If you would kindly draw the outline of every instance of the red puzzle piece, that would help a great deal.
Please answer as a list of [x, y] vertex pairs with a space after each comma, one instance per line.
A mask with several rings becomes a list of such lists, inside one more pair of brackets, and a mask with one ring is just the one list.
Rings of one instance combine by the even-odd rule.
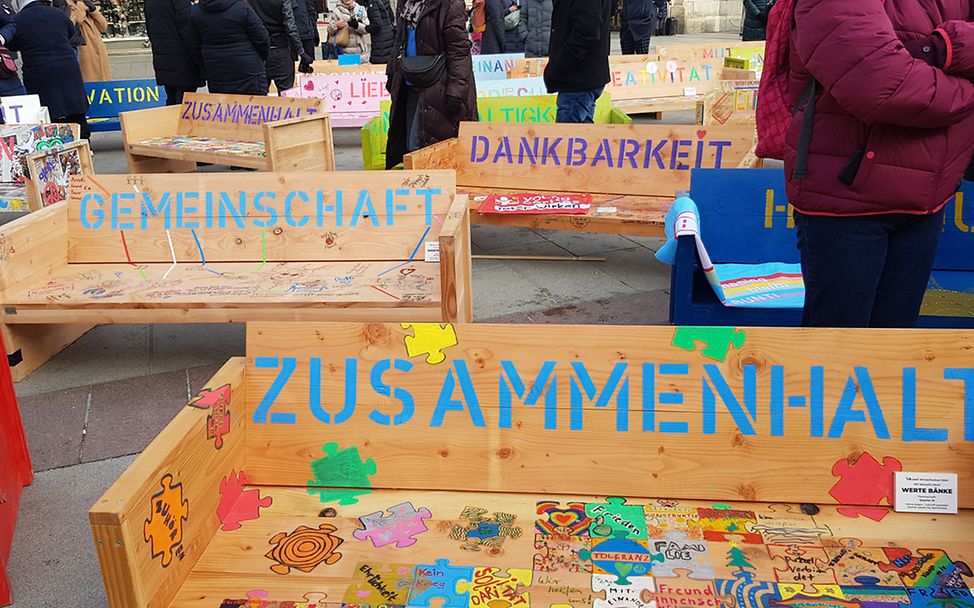
[[273, 498], [269, 496], [261, 498], [259, 489], [244, 490], [244, 488], [251, 480], [242, 470], [238, 476], [233, 470], [230, 475], [222, 480], [220, 484], [221, 499], [217, 509], [217, 515], [222, 525], [221, 530], [226, 531], [240, 529], [240, 522], [258, 519], [260, 514], [260, 508], [266, 508], [272, 505]]
[[902, 470], [902, 462], [892, 457], [885, 457], [881, 463], [868, 453], [863, 453], [853, 464], [847, 459], [841, 459], [833, 465], [832, 474], [840, 479], [828, 493], [843, 505], [852, 505], [838, 508], [838, 512], [852, 518], [863, 516], [879, 522], [888, 514], [888, 509], [883, 507], [871, 507], [867, 505], [880, 505], [884, 498], [891, 507], [894, 500], [894, 473]]

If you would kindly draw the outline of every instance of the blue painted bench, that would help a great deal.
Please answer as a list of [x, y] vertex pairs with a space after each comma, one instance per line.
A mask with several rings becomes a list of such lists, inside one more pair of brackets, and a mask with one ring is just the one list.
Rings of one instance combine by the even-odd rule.
[[90, 106], [87, 115], [92, 132], [108, 132], [121, 130], [119, 116], [121, 112], [154, 108], [164, 106], [166, 102], [165, 90], [152, 79], [141, 79], [137, 80], [122, 80], [85, 83]]
[[[791, 208], [785, 196], [784, 175], [782, 169], [707, 169], [693, 171], [690, 196], [699, 207], [702, 239], [714, 263], [799, 262]], [[974, 184], [965, 181], [963, 189], [948, 205], [945, 224], [919, 325], [923, 327], [954, 328], [974, 328]], [[704, 276], [692, 237], [679, 238], [676, 263], [671, 278], [670, 322], [676, 325], [721, 326], [799, 326], [801, 309], [732, 308], [722, 305]]]

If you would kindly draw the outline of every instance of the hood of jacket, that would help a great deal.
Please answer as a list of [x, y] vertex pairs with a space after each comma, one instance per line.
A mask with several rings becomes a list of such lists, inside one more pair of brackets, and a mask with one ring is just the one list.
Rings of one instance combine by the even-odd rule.
[[232, 7], [235, 3], [243, 0], [201, 0], [200, 5], [205, 12], [216, 13], [225, 11]]

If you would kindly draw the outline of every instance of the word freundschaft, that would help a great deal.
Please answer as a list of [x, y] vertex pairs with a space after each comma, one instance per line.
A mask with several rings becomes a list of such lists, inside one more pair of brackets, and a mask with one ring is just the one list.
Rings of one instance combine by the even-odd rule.
[[266, 105], [258, 103], [242, 104], [234, 102], [230, 103], [207, 101], [188, 100], [183, 103], [181, 119], [214, 122], [230, 123], [257, 126], [270, 122], [278, 121], [316, 113], [316, 109], [310, 108], [304, 109], [281, 105]]
[[432, 226], [433, 197], [442, 194], [441, 189], [387, 189], [383, 200], [374, 200], [373, 195], [383, 191], [294, 191], [286, 193], [266, 192], [127, 192], [113, 193], [107, 197], [94, 193], [85, 194], [80, 201], [80, 222], [85, 229], [144, 230], [157, 227], [160, 221], [165, 229], [227, 228], [230, 224], [242, 229], [246, 227], [270, 228], [280, 224], [292, 227], [356, 226], [360, 223], [376, 226], [394, 226], [396, 215], [411, 210], [405, 199], [422, 197], [426, 226]]
[[495, 164], [606, 168], [611, 169], [650, 169], [687, 171], [691, 169], [708, 168], [721, 168], [725, 149], [733, 146], [733, 141], [709, 140], [684, 140], [680, 139], [642, 140], [622, 138], [617, 141], [605, 139], [591, 141], [583, 138], [569, 137], [521, 137], [513, 140], [505, 135], [493, 142], [489, 137], [477, 135], [472, 138], [469, 162], [476, 164], [488, 163]]
[[[735, 392], [717, 364], [704, 364], [701, 370], [686, 364], [617, 362], [600, 388], [583, 361], [574, 361], [567, 365], [545, 361], [534, 378], [522, 377], [514, 361], [502, 360], [496, 377], [485, 386], [481, 370], [477, 387], [466, 361], [454, 359], [433, 382], [439, 397], [422, 411], [431, 413], [425, 424], [441, 428], [449, 415], [459, 417], [476, 428], [488, 427], [485, 410], [497, 419], [490, 422], [498, 428], [512, 429], [514, 405], [544, 408], [544, 430], [565, 429], [584, 431], [586, 418], [613, 415], [616, 432], [630, 432], [637, 424], [642, 432], [717, 435], [719, 426], [731, 427], [744, 437], [762, 434], [774, 437], [797, 434], [796, 428], [811, 438], [841, 439], [848, 429], [868, 433], [883, 441], [897, 437], [904, 442], [946, 442], [950, 439], [974, 442], [974, 368], [945, 368], [937, 376], [938, 390], [963, 390], [964, 420], [939, 421], [943, 428], [921, 426], [918, 405], [924, 401], [918, 393], [918, 369], [902, 368], [895, 401], [880, 402], [869, 368], [856, 366], [846, 373], [826, 375], [826, 367], [816, 365], [801, 371], [773, 365], [760, 377], [755, 366], [746, 364], [740, 372], [741, 391]], [[344, 360], [344, 394], [324, 395], [323, 378], [333, 377], [335, 366], [316, 357], [300, 362], [295, 358], [256, 357], [255, 368], [279, 371], [253, 413], [254, 423], [297, 424], [296, 408], [307, 408], [320, 423], [340, 425], [358, 414], [381, 426], [415, 425], [418, 409], [413, 393], [395, 384], [394, 378], [404, 379], [414, 368], [414, 363], [403, 358], [366, 362], [351, 358]], [[282, 394], [291, 382], [308, 387], [297, 402], [292, 392], [282, 404]], [[802, 394], [787, 395], [788, 381], [802, 377]], [[364, 413], [358, 406], [376, 402], [373, 394], [383, 397], [385, 405]], [[337, 397], [344, 403], [328, 409], [327, 400]], [[362, 371], [369, 383], [359, 383], [360, 365], [371, 369]], [[888, 420], [902, 420], [901, 429], [891, 429]], [[837, 400], [826, 402], [825, 394], [840, 394]], [[700, 397], [692, 403], [690, 397], [699, 386]]]

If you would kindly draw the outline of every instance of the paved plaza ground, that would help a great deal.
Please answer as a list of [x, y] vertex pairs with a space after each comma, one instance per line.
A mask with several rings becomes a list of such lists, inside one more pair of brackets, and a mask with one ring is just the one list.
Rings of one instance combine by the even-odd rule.
[[[92, 608], [106, 606], [105, 594], [87, 520], [87, 510], [108, 487], [227, 358], [245, 353], [243, 325], [119, 325], [97, 327], [16, 387], [37, 479], [25, 490], [9, 566], [16, 608]], [[629, 324], [666, 324], [670, 269], [654, 260], [654, 252], [662, 243], [660, 239], [473, 226], [474, 254], [500, 257], [474, 260], [474, 309], [477, 322]], [[96, 134], [92, 141], [97, 173], [126, 173], [120, 133]], [[116, 78], [152, 77], [148, 53], [136, 48], [111, 55]], [[337, 129], [334, 136], [339, 170], [362, 169], [359, 133], [353, 129]], [[501, 256], [595, 256], [604, 262], [511, 260]], [[732, 36], [717, 34], [669, 38], [667, 43], [734, 40]], [[693, 112], [666, 114], [667, 122], [692, 124]]]

